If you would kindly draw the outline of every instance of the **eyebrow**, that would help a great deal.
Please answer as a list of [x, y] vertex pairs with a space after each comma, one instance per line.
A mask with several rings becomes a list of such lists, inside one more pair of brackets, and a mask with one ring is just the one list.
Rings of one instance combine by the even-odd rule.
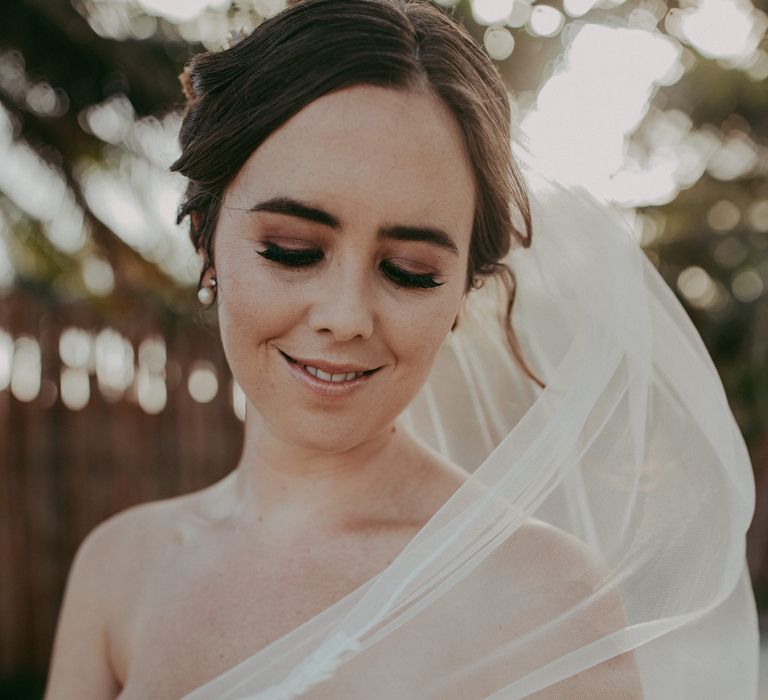
[[[258, 203], [250, 208], [249, 212], [267, 212], [296, 217], [317, 223], [337, 230], [341, 230], [341, 223], [339, 219], [328, 212], [314, 205], [302, 202], [291, 197], [279, 196]], [[458, 255], [458, 248], [453, 238], [442, 229], [430, 226], [393, 225], [380, 228], [377, 233], [377, 239], [425, 242], [433, 244], [448, 250], [454, 254]]]

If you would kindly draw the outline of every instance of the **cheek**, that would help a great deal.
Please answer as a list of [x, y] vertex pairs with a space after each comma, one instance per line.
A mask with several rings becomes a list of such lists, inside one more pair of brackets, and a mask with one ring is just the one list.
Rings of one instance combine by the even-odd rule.
[[296, 308], [295, 300], [290, 287], [274, 275], [269, 274], [251, 246], [240, 246], [227, 251], [216, 263], [219, 276], [219, 291], [218, 312], [222, 334], [244, 338], [272, 337], [291, 321]]
[[218, 309], [219, 323], [223, 340], [238, 338], [240, 342], [247, 342], [248, 338], [256, 339], [271, 332], [275, 323], [285, 316], [285, 302], [266, 287], [255, 285], [249, 288], [244, 288], [231, 280], [227, 280], [223, 289], [219, 289], [221, 296]]
[[425, 382], [435, 358], [447, 336], [453, 323], [459, 302], [446, 295], [423, 301], [418, 298], [410, 303], [401, 303], [392, 305], [387, 316], [382, 315], [380, 327], [381, 332], [396, 359], [402, 380], [411, 383]]
[[253, 388], [255, 382], [260, 385], [269, 380], [268, 376], [259, 378], [267, 353], [269, 340], [286, 335], [297, 322], [295, 304], [274, 285], [262, 276], [240, 269], [229, 268], [222, 276], [219, 292], [218, 308], [219, 330], [223, 349], [234, 378], [244, 389]]

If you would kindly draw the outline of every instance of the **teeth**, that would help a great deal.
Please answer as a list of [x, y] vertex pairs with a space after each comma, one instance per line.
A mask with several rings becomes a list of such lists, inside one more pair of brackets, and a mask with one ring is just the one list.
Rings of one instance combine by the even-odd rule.
[[305, 365], [304, 368], [311, 374], [321, 380], [338, 383], [339, 382], [348, 381], [363, 375], [363, 372], [354, 372], [335, 374], [331, 374], [317, 368]]

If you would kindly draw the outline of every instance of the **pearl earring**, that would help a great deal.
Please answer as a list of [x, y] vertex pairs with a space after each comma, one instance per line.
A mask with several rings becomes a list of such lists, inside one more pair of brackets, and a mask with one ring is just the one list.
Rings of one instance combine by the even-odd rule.
[[210, 287], [202, 287], [198, 290], [197, 295], [199, 300], [203, 305], [208, 306], [213, 302], [215, 296], [216, 280], [215, 276], [210, 278]]

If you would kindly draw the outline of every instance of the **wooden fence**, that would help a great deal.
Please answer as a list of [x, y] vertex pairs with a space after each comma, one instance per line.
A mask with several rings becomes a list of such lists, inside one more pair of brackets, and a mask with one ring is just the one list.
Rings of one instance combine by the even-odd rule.
[[[59, 336], [68, 327], [97, 332], [105, 326], [102, 313], [85, 303], [51, 306], [46, 301], [16, 292], [0, 301], [0, 327], [13, 338], [28, 336], [37, 340], [40, 346], [42, 386], [33, 400], [20, 401], [8, 387], [0, 391], [0, 568], [3, 580], [0, 589], [0, 681], [26, 676], [42, 680], [47, 668], [57, 616], [68, 570], [77, 547], [90, 530], [109, 516], [132, 505], [196, 490], [221, 478], [236, 465], [242, 446], [243, 422], [233, 409], [230, 373], [216, 331], [192, 319], [158, 319], [158, 315], [138, 307], [121, 314], [120, 325], [110, 324], [136, 348], [147, 336], [160, 336], [166, 341], [167, 403], [159, 413], [148, 414], [135, 400], [108, 401], [101, 393], [94, 375], [89, 375], [90, 399], [79, 411], [65, 406], [58, 388], [62, 364], [59, 352]], [[186, 386], [190, 368], [201, 360], [212, 363], [219, 382], [218, 394], [207, 404], [193, 400]]]

